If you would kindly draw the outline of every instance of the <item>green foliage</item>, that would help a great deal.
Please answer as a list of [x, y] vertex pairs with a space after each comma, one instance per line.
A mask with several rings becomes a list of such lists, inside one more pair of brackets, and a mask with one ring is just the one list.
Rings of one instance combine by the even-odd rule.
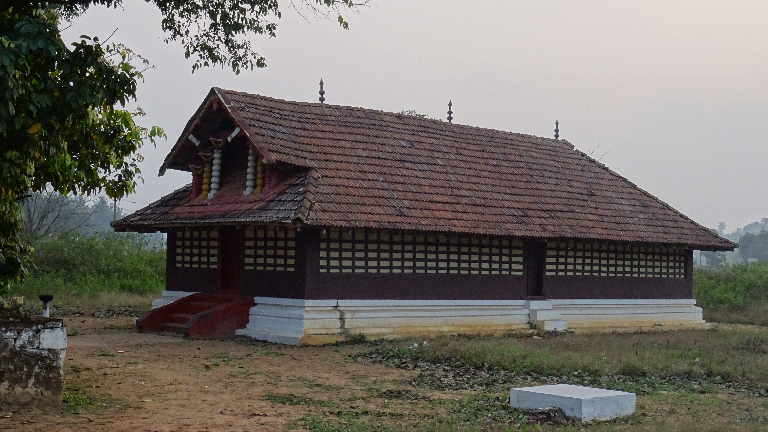
[[27, 319], [32, 317], [30, 310], [24, 307], [24, 297], [13, 297], [7, 300], [0, 298], [0, 319]]
[[66, 387], [63, 393], [62, 401], [66, 408], [73, 410], [84, 407], [91, 404], [91, 399], [86, 395], [81, 392], [79, 386], [75, 385]]
[[419, 113], [415, 110], [402, 110], [398, 112], [397, 113], [397, 114], [406, 115], [415, 117], [420, 118], [429, 119], [430, 117], [426, 114]]
[[718, 267], [722, 265], [726, 264], [726, 255], [724, 252], [706, 251], [702, 251], [701, 253], [703, 257], [706, 261], [706, 267]]
[[706, 309], [733, 309], [742, 307], [753, 302], [765, 302], [768, 298], [768, 264], [737, 264], [730, 266], [721, 266], [715, 269], [695, 269], [694, 274], [694, 297], [699, 305]]
[[79, 295], [90, 295], [103, 292], [117, 292], [143, 294], [159, 293], [165, 285], [165, 250], [147, 250], [145, 247], [147, 239], [145, 235], [129, 233], [106, 233], [90, 236], [74, 233], [64, 233], [57, 237], [47, 237], [34, 242], [34, 258], [37, 266], [23, 284], [14, 284], [11, 288], [11, 292], [35, 296], [42, 293], [57, 295], [63, 293]]
[[136, 153], [144, 139], [153, 140], [165, 134], [158, 128], [145, 129], [134, 123], [134, 117], [143, 113], [118, 109], [135, 97], [137, 79], [141, 79], [141, 72], [130, 62], [137, 57], [129, 50], [119, 45], [104, 46], [98, 39], [84, 36], [69, 49], [59, 35], [59, 14], [53, 9], [35, 9], [28, 5], [15, 7], [0, 6], [0, 101], [0, 140], [3, 144], [0, 156], [0, 293], [8, 289], [12, 281], [21, 281], [31, 268], [31, 250], [21, 237], [22, 215], [20, 203], [30, 191], [40, 191], [49, 187], [61, 193], [89, 194], [105, 190], [110, 197], [120, 197], [133, 191], [140, 171], [137, 164], [142, 158]]
[[[134, 118], [143, 114], [140, 109], [134, 112], [117, 108], [136, 98], [137, 81], [143, 75], [131, 62], [140, 57], [122, 45], [105, 45], [95, 37], [83, 36], [69, 48], [62, 42], [59, 29], [60, 17], [75, 18], [93, 4], [119, 8], [123, 0], [71, 0], [64, 2], [8, 0], [0, 5], [0, 139], [3, 145], [0, 155], [0, 294], [8, 290], [11, 282], [23, 280], [32, 267], [31, 249], [21, 236], [22, 218], [21, 203], [29, 191], [38, 192], [50, 187], [59, 193], [88, 194], [105, 190], [110, 197], [117, 198], [133, 192], [140, 172], [138, 166], [141, 156], [136, 153], [143, 141], [166, 136], [160, 128], [145, 129], [135, 123]], [[185, 57], [196, 57], [193, 71], [203, 66], [226, 65], [236, 72], [266, 65], [264, 58], [255, 53], [246, 37], [253, 34], [275, 36], [276, 24], [272, 19], [280, 17], [278, 0], [148, 0], [159, 8], [163, 16], [162, 27], [168, 34], [166, 41], [179, 40], [185, 49]], [[351, 0], [304, 0], [317, 15], [323, 10], [337, 10], [356, 6]], [[338, 23], [347, 30], [349, 24], [338, 14]]]
[[739, 239], [739, 249], [741, 254], [744, 259], [754, 258], [758, 260], [758, 262], [764, 263], [768, 263], [768, 231], [762, 231], [756, 234], [752, 233], [746, 233]]
[[[266, 66], [265, 59], [254, 51], [248, 36], [257, 35], [275, 37], [277, 28], [276, 20], [282, 17], [278, 0], [145, 0], [157, 7], [162, 15], [162, 29], [167, 33], [166, 42], [179, 41], [184, 49], [186, 58], [195, 58], [192, 68], [194, 71], [204, 66], [227, 66], [237, 73], [244, 69], [262, 68]], [[357, 5], [351, 0], [303, 0], [301, 3], [316, 15], [328, 17], [326, 11], [336, 12], [336, 19], [342, 28], [348, 29], [349, 25], [339, 12], [343, 8], [351, 8]], [[93, 4], [116, 8], [122, 6], [123, 0], [69, 0], [56, 7], [67, 17], [73, 17], [82, 13]], [[17, 8], [42, 8], [51, 5], [46, 1], [8, 0], [8, 4], [13, 5]]]

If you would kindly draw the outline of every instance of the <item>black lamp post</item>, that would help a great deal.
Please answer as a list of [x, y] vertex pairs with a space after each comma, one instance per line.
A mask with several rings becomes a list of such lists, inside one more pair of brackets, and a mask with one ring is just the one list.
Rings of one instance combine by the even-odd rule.
[[39, 295], [38, 297], [43, 303], [43, 309], [42, 316], [45, 317], [49, 317], [49, 302], [51, 302], [53, 298], [53, 295]]

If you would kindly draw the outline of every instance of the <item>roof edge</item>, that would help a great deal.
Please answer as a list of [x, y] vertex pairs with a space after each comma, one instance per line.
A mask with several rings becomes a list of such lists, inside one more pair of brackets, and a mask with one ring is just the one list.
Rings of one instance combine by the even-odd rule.
[[247, 140], [259, 153], [264, 159], [265, 163], [272, 164], [276, 162], [274, 155], [269, 150], [258, 135], [237, 110], [233, 105], [231, 100], [227, 97], [224, 90], [217, 87], [212, 87], [204, 100], [190, 118], [181, 133], [173, 147], [164, 160], [158, 172], [158, 176], [163, 176], [171, 162], [191, 132], [198, 124], [204, 112], [208, 110], [212, 103], [218, 98], [227, 113], [236, 125], [244, 134]]

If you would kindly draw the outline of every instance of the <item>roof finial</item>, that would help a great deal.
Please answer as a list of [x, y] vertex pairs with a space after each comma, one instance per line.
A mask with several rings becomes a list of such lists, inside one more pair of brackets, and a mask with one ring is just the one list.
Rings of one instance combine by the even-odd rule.
[[319, 92], [320, 96], [319, 100], [321, 104], [323, 104], [325, 100], [324, 96], [325, 92], [323, 89], [323, 85], [324, 85], [322, 78], [321, 79], [319, 84], [320, 86], [320, 90]]
[[557, 141], [559, 138], [559, 121], [556, 120], [556, 126], [555, 131], [554, 129], [555, 134], [554, 136]]
[[449, 100], [449, 104], [448, 105], [449, 109], [447, 113], [448, 115], [447, 119], [449, 123], [452, 123], [452, 119], [453, 119], [452, 115], [453, 113], [451, 109], [452, 107], [452, 101]]

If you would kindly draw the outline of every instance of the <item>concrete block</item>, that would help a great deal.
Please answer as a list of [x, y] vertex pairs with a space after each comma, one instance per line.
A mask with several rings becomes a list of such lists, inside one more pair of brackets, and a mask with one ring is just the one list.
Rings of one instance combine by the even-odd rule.
[[554, 320], [561, 320], [560, 312], [550, 309], [542, 309], [540, 310], [532, 309], [529, 314], [531, 322], [545, 321]]
[[536, 321], [536, 328], [541, 331], [565, 331], [567, 328], [567, 321], [563, 320], [548, 320], [544, 321]]
[[525, 308], [532, 310], [545, 310], [553, 308], [553, 304], [552, 300], [525, 300]]
[[629, 415], [635, 412], [636, 402], [636, 395], [631, 393], [571, 385], [562, 384], [520, 388], [515, 388], [510, 391], [510, 407], [521, 409], [543, 408], [553, 406], [561, 408], [567, 416], [586, 422], [594, 420], [608, 420]]
[[54, 329], [45, 329], [40, 332], [39, 341], [39, 347], [42, 349], [67, 349], [67, 343], [66, 332], [65, 328], [58, 328]]
[[34, 349], [38, 348], [39, 344], [39, 334], [36, 330], [30, 329], [26, 329], [21, 331], [15, 343], [15, 348], [26, 349]]

